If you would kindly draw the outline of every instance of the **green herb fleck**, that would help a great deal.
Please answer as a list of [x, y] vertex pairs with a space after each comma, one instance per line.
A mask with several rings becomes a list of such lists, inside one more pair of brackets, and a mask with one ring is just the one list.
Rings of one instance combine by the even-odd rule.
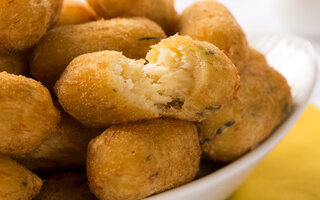
[[145, 160], [146, 161], [150, 161], [152, 156], [153, 155], [148, 155]]
[[113, 92], [115, 92], [116, 94], [117, 91], [114, 87], [113, 90], [112, 88]]
[[201, 50], [204, 50], [207, 55], [213, 55], [216, 53], [214, 51], [208, 48], [201, 46], [199, 46], [200, 51]]
[[223, 126], [219, 128], [216, 132], [217, 135], [221, 134], [225, 128], [224, 126]]
[[157, 37], [145, 37], [138, 39], [141, 41], [145, 40], [144, 41], [154, 40], [158, 40], [161, 38]]
[[180, 100], [182, 99], [177, 98], [174, 100], [176, 104], [177, 106], [178, 104], [179, 108], [182, 108], [183, 104], [184, 106], [184, 101]]
[[25, 187], [29, 186], [28, 185], [28, 184], [25, 180], [23, 183], [22, 181], [22, 185]]
[[286, 115], [290, 112], [291, 108], [290, 104], [288, 103], [287, 102], [284, 106], [282, 111], [284, 115]]
[[225, 124], [226, 127], [230, 127], [235, 124], [235, 121], [230, 121]]
[[179, 98], [175, 98], [175, 99], [168, 103], [164, 106], [166, 109], [174, 108], [177, 109], [181, 109], [184, 104], [184, 103], [185, 102], [180, 99]]
[[2, 47], [3, 51], [7, 51], [5, 52], [12, 54], [16, 53], [16, 50], [5, 47]]
[[200, 145], [202, 145], [208, 142], [210, 142], [211, 139], [209, 138], [204, 138], [204, 140], [202, 141], [200, 141]]
[[221, 105], [217, 105], [219, 106], [209, 106], [204, 109], [208, 110], [219, 110], [221, 107]]
[[217, 136], [218, 135], [222, 133], [226, 128], [230, 127], [236, 123], [235, 121], [230, 121], [226, 123], [216, 131]]
[[203, 112], [197, 112], [196, 115], [198, 116], [202, 116], [200, 117], [205, 116], [205, 113]]

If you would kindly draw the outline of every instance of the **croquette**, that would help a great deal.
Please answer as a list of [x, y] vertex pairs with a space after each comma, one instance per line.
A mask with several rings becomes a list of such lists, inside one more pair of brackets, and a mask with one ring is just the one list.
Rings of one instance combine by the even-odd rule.
[[76, 0], [64, 0], [59, 19], [55, 26], [57, 27], [60, 26], [71, 25], [82, 24], [87, 22], [94, 21], [98, 20], [99, 18], [91, 8], [84, 2], [83, 2]]
[[248, 63], [256, 62], [265, 63], [263, 64], [268, 64], [266, 59], [265, 57], [262, 53], [251, 47], [250, 46], [249, 53], [249, 58], [247, 62], [247, 65], [251, 65]]
[[87, 172], [90, 190], [101, 200], [114, 199], [141, 199], [152, 194], [164, 191], [179, 186], [192, 180], [198, 171], [201, 154], [198, 135], [196, 126], [191, 122], [182, 121], [171, 119], [158, 119], [142, 122], [138, 122], [111, 126], [101, 135], [91, 141], [88, 147]]
[[36, 175], [8, 157], [0, 155], [0, 200], [32, 200], [40, 191], [42, 184], [42, 180]]
[[6, 73], [1, 71], [0, 76], [0, 138], [1, 136], [0, 145], [0, 153], [12, 155], [29, 153], [35, 149], [55, 132], [58, 127], [58, 124], [60, 120], [60, 115], [58, 110], [54, 106], [49, 91], [37, 81], [21, 76]]
[[54, 25], [58, 18], [63, 0], [2, 0], [0, 4], [0, 53], [14, 52], [19, 51], [25, 50], [30, 47], [37, 43], [50, 27]]
[[136, 17], [134, 16], [146, 17], [154, 21], [160, 25], [169, 35], [173, 34], [177, 21], [177, 13], [174, 7], [174, 0], [159, 0], [155, 1], [145, 0], [87, 0], [90, 6], [96, 11], [98, 15], [107, 19], [111, 18], [120, 17]]
[[238, 99], [233, 101], [228, 105], [222, 107], [220, 111], [214, 114], [204, 121], [199, 124], [199, 131], [201, 146], [204, 152], [204, 156], [215, 161], [224, 162], [229, 162], [238, 158], [253, 148], [271, 134], [271, 132], [289, 115], [292, 105], [292, 99], [290, 89], [284, 77], [266, 64], [262, 62], [250, 62], [244, 69], [241, 75], [241, 84], [238, 95]]
[[88, 185], [88, 180], [87, 182], [86, 174], [82, 172], [67, 172], [65, 173], [61, 173], [52, 175], [45, 178], [44, 184], [39, 195], [35, 200], [97, 200], [94, 195], [90, 191]]
[[113, 124], [143, 120], [163, 116], [191, 121], [200, 121], [205, 119], [210, 113], [215, 112], [224, 104], [231, 101], [235, 96], [239, 83], [239, 79], [236, 68], [228, 58], [216, 47], [209, 43], [197, 41], [187, 37], [175, 35], [153, 46], [146, 56], [146, 60], [135, 60], [127, 58], [119, 52], [111, 51], [105, 51], [82, 55], [73, 60], [67, 68], [56, 85], [56, 93], [60, 103], [67, 112], [85, 125], [91, 127], [106, 127]]
[[84, 168], [86, 159], [87, 147], [89, 141], [103, 132], [104, 130], [100, 129], [96, 129], [90, 128], [85, 127], [65, 112], [57, 102], [55, 102], [55, 106], [59, 109], [61, 117], [61, 121], [59, 124], [59, 129], [53, 134], [36, 149], [28, 154], [22, 155], [18, 155], [14, 156], [14, 159], [26, 167], [31, 170], [45, 171], [70, 170], [78, 168]]
[[245, 35], [242, 29], [239, 25], [236, 20], [225, 6], [215, 1], [211, 0], [203, 0], [193, 4], [185, 10], [183, 12], [180, 17], [179, 22], [179, 33], [182, 35], [187, 35], [194, 39], [202, 41], [206, 41], [211, 43], [215, 45], [227, 55], [235, 65], [240, 73], [241, 72], [249, 55], [249, 49], [247, 40]]
[[83, 54], [105, 50], [113, 50], [122, 52], [126, 57], [137, 59], [144, 58], [151, 45], [158, 43], [162, 39], [166, 37], [165, 33], [156, 23], [144, 18], [116, 18], [118, 19], [103, 20], [76, 25], [58, 27], [48, 32], [34, 49], [30, 61], [31, 75], [36, 79], [40, 81], [51, 90], [52, 90], [55, 83], [59, 78], [62, 73], [67, 66], [74, 58]]

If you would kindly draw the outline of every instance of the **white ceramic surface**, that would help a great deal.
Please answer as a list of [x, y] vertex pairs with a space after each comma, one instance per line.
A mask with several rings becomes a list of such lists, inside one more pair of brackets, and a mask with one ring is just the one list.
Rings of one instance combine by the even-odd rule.
[[217, 171], [202, 178], [177, 188], [146, 198], [149, 200], [220, 200], [225, 199], [231, 195], [255, 167], [279, 142], [288, 132], [298, 119], [306, 107], [315, 84], [317, 72], [316, 63], [316, 57], [313, 49], [310, 43], [303, 39], [290, 35], [262, 32], [254, 32], [248, 34], [249, 44], [265, 54], [270, 65], [275, 67], [278, 71], [286, 77], [291, 88], [294, 101], [294, 108], [290, 116], [275, 130], [273, 134], [254, 150], [248, 153], [239, 159], [231, 163]]
[[319, 20], [320, 18], [320, 11], [319, 13], [320, 5], [320, 0], [265, 0], [267, 6], [271, 7], [271, 12], [278, 16], [278, 18], [282, 21], [284, 25], [291, 29], [303, 34], [316, 36], [320, 37], [320, 24]]

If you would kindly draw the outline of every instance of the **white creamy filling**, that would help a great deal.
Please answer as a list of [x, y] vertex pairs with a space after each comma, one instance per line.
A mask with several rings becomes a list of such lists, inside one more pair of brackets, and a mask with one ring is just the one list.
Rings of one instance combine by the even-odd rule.
[[187, 62], [186, 57], [183, 53], [183, 48], [179, 47], [176, 51], [176, 49], [160, 48], [159, 51], [158, 57], [155, 63], [144, 64], [146, 60], [139, 60], [123, 59], [121, 63], [114, 64], [112, 67], [114, 75], [117, 75], [119, 81], [123, 86], [122, 90], [130, 93], [129, 98], [139, 99], [139, 101], [152, 105], [164, 105], [177, 99], [184, 101], [185, 99], [190, 93], [194, 83], [193, 70], [193, 66]]

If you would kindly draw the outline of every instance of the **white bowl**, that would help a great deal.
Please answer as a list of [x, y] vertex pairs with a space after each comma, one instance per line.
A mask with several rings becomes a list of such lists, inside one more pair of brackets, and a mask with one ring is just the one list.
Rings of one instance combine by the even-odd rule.
[[262, 32], [254, 32], [248, 34], [249, 44], [265, 54], [269, 64], [279, 71], [287, 79], [291, 89], [294, 101], [294, 107], [292, 112], [288, 118], [276, 129], [270, 137], [269, 137], [255, 149], [237, 160], [214, 172], [204, 177], [179, 187], [147, 198], [149, 200], [218, 200], [225, 199], [232, 194], [255, 167], [279, 142], [288, 132], [296, 122], [304, 110], [308, 102], [316, 81], [317, 68], [316, 57], [313, 48], [309, 42], [296, 36]]

